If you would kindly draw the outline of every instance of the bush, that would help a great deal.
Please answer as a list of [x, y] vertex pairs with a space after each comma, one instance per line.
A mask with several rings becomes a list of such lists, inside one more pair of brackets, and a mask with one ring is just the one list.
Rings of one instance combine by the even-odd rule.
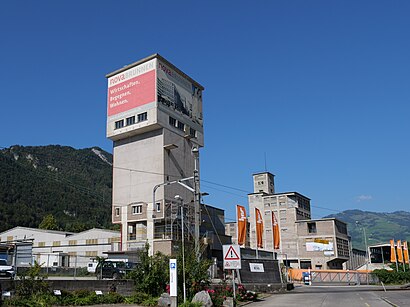
[[[212, 289], [208, 289], [207, 291], [209, 294], [212, 300], [214, 306], [219, 307], [217, 306], [222, 306], [224, 301], [227, 297], [233, 297], [233, 290], [232, 286], [223, 283]], [[240, 284], [238, 286], [236, 290], [236, 300], [239, 301], [253, 301], [257, 300], [257, 293], [251, 291], [247, 291], [244, 286]]]
[[132, 296], [125, 298], [125, 303], [130, 304], [142, 304], [142, 303], [152, 297], [150, 295], [143, 292], [137, 292], [132, 295]]
[[139, 253], [140, 261], [135, 268], [128, 274], [128, 278], [133, 279], [135, 285], [136, 291], [141, 292], [147, 293], [151, 296], [158, 296], [165, 291], [167, 283], [169, 279], [169, 274], [168, 270], [169, 262], [169, 258], [161, 253], [157, 253], [153, 256], [148, 255], [149, 246], [150, 245], [146, 244], [145, 249]]
[[140, 304], [143, 306], [157, 306], [158, 302], [158, 298], [155, 298], [151, 297], [145, 300]]
[[378, 270], [374, 270], [372, 274], [376, 275], [380, 281], [386, 284], [400, 284], [409, 283], [410, 281], [410, 272], [408, 271], [404, 272], [402, 271], [396, 272], [398, 271], [388, 271], [384, 269], [380, 269]]
[[178, 305], [178, 307], [202, 307], [202, 302], [188, 302], [188, 301], [184, 303]]
[[44, 279], [45, 276], [41, 274], [41, 266], [36, 260], [33, 265], [30, 265], [30, 267], [24, 274], [20, 275], [20, 281], [16, 287], [16, 295], [22, 298], [29, 298], [34, 295], [40, 294], [44, 294], [49, 293], [49, 285]]

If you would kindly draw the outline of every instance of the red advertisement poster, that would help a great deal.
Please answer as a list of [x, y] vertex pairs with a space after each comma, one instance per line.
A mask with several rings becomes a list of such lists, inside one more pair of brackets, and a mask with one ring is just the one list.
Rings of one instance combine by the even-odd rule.
[[108, 116], [110, 116], [127, 111], [136, 107], [155, 101], [156, 97], [155, 92], [155, 82], [156, 78], [154, 69], [138, 76], [116, 84], [108, 88]]

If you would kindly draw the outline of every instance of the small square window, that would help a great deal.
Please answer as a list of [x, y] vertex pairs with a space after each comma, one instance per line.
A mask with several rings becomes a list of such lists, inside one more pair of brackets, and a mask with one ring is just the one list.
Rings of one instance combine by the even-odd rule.
[[308, 231], [308, 233], [317, 233], [316, 224], [317, 223], [313, 222], [311, 223], [307, 223]]
[[120, 216], [120, 208], [118, 207], [116, 208], [115, 209], [115, 216]]
[[122, 119], [123, 120], [116, 121], [115, 124], [115, 129], [119, 129], [124, 127], [124, 120]]
[[137, 206], [132, 206], [132, 214], [141, 214], [142, 212], [142, 205], [135, 205]]
[[196, 130], [192, 128], [190, 128], [189, 131], [190, 131], [189, 135], [194, 138], [196, 137]]
[[176, 123], [177, 123], [176, 119], [172, 117], [169, 117], [169, 124], [174, 127], [176, 127]]
[[135, 124], [135, 116], [130, 117], [126, 118], [126, 124], [127, 126]]
[[185, 124], [179, 121], [178, 121], [177, 125], [177, 129], [178, 129], [182, 131], [186, 130], [185, 129]]
[[147, 112], [143, 112], [145, 113], [138, 114], [137, 117], [138, 122], [146, 121], [147, 119]]

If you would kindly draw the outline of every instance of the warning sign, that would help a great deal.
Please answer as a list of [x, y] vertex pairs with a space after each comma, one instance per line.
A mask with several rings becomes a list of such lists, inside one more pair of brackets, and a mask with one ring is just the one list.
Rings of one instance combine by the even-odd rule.
[[240, 249], [239, 245], [223, 245], [224, 265], [224, 269], [241, 269], [241, 262]]

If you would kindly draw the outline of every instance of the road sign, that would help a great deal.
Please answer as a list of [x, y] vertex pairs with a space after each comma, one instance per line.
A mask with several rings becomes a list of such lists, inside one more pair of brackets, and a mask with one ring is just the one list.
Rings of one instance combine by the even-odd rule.
[[224, 269], [241, 269], [241, 260], [240, 249], [239, 245], [223, 245], [224, 265]]
[[176, 297], [177, 295], [177, 263], [176, 259], [171, 259], [169, 260], [170, 266], [170, 296], [172, 297]]

